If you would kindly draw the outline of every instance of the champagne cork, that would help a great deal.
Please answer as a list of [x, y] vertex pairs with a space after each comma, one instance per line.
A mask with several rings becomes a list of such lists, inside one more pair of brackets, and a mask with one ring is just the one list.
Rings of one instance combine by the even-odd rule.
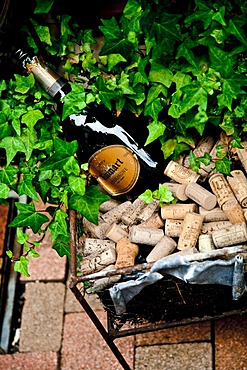
[[169, 177], [176, 182], [182, 184], [188, 184], [194, 182], [196, 182], [199, 178], [201, 176], [194, 171], [183, 166], [179, 164], [174, 161], [170, 161], [165, 169], [164, 174]]
[[154, 212], [147, 220], [140, 223], [140, 226], [147, 227], [156, 228], [160, 228], [164, 227], [164, 222], [161, 218], [158, 212]]
[[107, 212], [103, 214], [102, 213], [102, 218], [106, 223], [111, 224], [115, 222], [117, 223], [121, 221], [121, 219], [122, 215], [131, 204], [131, 202], [130, 201], [126, 201], [113, 208]]
[[188, 198], [185, 193], [185, 191], [186, 185], [184, 184], [175, 183], [171, 182], [166, 182], [162, 184], [167, 187], [171, 192], [173, 196], [174, 197], [182, 201], [186, 201]]
[[227, 180], [234, 194], [241, 206], [242, 207], [247, 207], [247, 180], [245, 174], [240, 170], [233, 170], [235, 171], [231, 171], [231, 176], [227, 176]]
[[225, 202], [222, 207], [223, 212], [224, 212], [231, 223], [234, 224], [245, 222], [245, 219], [243, 210], [240, 205], [237, 201], [236, 199], [232, 199]]
[[176, 248], [177, 244], [171, 237], [164, 235], [161, 239], [154, 247], [151, 252], [150, 252], [146, 258], [146, 261], [149, 263], [157, 261], [157, 260], [166, 256], [172, 253]]
[[199, 209], [199, 213], [203, 215], [204, 217], [204, 222], [221, 221], [225, 221], [229, 219], [220, 207], [216, 207], [211, 210], [207, 210], [204, 208], [200, 206]]
[[206, 253], [212, 251], [214, 249], [215, 249], [212, 237], [212, 235], [206, 234], [204, 235], [199, 235], [198, 244], [198, 246], [199, 252], [204, 253]]
[[158, 199], [154, 199], [151, 203], [147, 204], [146, 205], [141, 211], [137, 217], [138, 222], [142, 222], [148, 220], [154, 213], [154, 212], [158, 211], [159, 207], [159, 201]]
[[164, 204], [161, 208], [161, 218], [165, 220], [166, 219], [176, 219], [174, 220], [184, 219], [185, 215], [189, 212], [193, 212], [197, 213], [198, 209], [198, 206], [194, 203], [178, 203], [174, 204], [168, 204], [170, 205]]
[[246, 173], [247, 173], [247, 141], [243, 141], [242, 143], [241, 141], [241, 146], [244, 148], [236, 148], [236, 151], [239, 159]]
[[184, 220], [183, 220], [181, 233], [178, 240], [178, 244], [177, 248], [180, 250], [191, 248], [196, 246], [198, 238], [200, 234], [202, 226], [203, 220], [203, 216], [197, 213], [187, 213], [185, 216]]
[[128, 236], [128, 232], [123, 229], [119, 224], [113, 223], [107, 230], [105, 236], [114, 242], [117, 243], [121, 238], [126, 237]]
[[121, 204], [121, 202], [114, 199], [110, 199], [100, 204], [99, 209], [99, 211], [105, 213], [111, 210], [117, 206]]
[[165, 235], [172, 237], [179, 237], [181, 233], [182, 229], [182, 226], [183, 220], [180, 220], [166, 219], [165, 224]]
[[80, 270], [83, 275], [90, 274], [101, 270], [108, 266], [108, 265], [113, 264], [116, 262], [116, 252], [115, 247], [111, 247], [99, 254], [89, 255], [88, 257], [84, 258], [82, 262], [80, 264]]
[[[95, 280], [93, 284], [93, 288], [94, 292], [98, 292], [102, 291], [120, 280], [121, 279], [121, 275], [115, 275], [113, 276], [109, 276]], [[105, 268], [100, 271], [106, 271], [115, 270], [115, 265], [110, 265]]]
[[232, 225], [230, 221], [228, 220], [226, 221], [217, 221], [207, 222], [202, 224], [201, 234], [212, 234], [213, 231], [221, 229], [228, 227]]
[[118, 241], [116, 247], [117, 257], [115, 265], [116, 270], [117, 269], [134, 266], [136, 256], [138, 255], [139, 249], [138, 245], [131, 243], [128, 237], [124, 237]]
[[244, 223], [232, 225], [227, 228], [222, 229], [214, 231], [212, 234], [213, 241], [216, 248], [220, 248], [246, 242], [247, 240], [247, 227], [245, 221]]
[[188, 197], [189, 198], [194, 201], [205, 209], [209, 210], [213, 209], [216, 205], [217, 203], [217, 199], [215, 195], [200, 185], [196, 183], [186, 185], [185, 193]]
[[142, 201], [141, 199], [137, 198], [133, 203], [129, 205], [122, 215], [121, 218], [122, 222], [127, 225], [132, 225], [137, 223], [138, 222], [137, 218], [139, 214], [143, 209], [146, 205], [146, 202]]
[[139, 244], [143, 244], [155, 246], [160, 240], [164, 235], [164, 231], [162, 229], [150, 228], [145, 227], [137, 225], [133, 225], [130, 229], [129, 234], [129, 238], [131, 242]]
[[216, 173], [209, 178], [209, 184], [214, 194], [216, 195], [219, 206], [222, 208], [222, 205], [227, 201], [231, 200], [235, 198], [236, 199], [232, 190], [230, 186], [222, 173]]
[[115, 247], [115, 243], [113, 241], [109, 240], [102, 240], [95, 238], [86, 238], [85, 241], [83, 249], [83, 253], [84, 257], [93, 254], [99, 254], [103, 252], [103, 251], [112, 247], [113, 248]]
[[97, 225], [89, 221], [84, 217], [83, 220], [83, 224], [84, 230], [89, 232], [91, 237], [101, 239], [105, 239], [105, 233], [107, 229], [108, 229], [110, 225], [109, 224], [105, 222], [101, 222]]

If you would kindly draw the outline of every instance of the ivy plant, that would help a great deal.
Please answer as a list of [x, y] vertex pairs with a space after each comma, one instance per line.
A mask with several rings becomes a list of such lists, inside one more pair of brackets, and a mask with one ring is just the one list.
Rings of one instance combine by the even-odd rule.
[[[247, 129], [246, 119], [247, 107], [247, 41], [245, 36], [247, 29], [247, 0], [210, 0], [206, 2], [199, 0], [182, 1], [154, 0], [127, 0], [121, 16], [101, 20], [98, 27], [101, 37], [95, 37], [92, 29], [85, 29], [68, 14], [56, 14], [53, 0], [36, 0], [36, 7], [28, 25], [23, 26], [22, 31], [26, 36], [26, 44], [38, 56], [43, 49], [54, 69], [62, 68], [65, 77], [70, 81], [71, 91], [64, 100], [62, 120], [81, 109], [87, 104], [102, 105], [119, 115], [125, 109], [136, 115], [144, 115], [148, 120], [148, 134], [145, 145], [153, 143], [163, 152], [164, 160], [175, 159], [182, 153], [189, 153], [191, 167], [197, 171], [201, 162], [207, 165], [211, 159], [208, 153], [197, 159], [192, 152], [196, 140], [207, 133], [223, 131], [231, 138], [228, 151], [218, 150], [217, 170], [229, 175], [232, 163], [230, 148], [241, 148], [241, 140]], [[100, 192], [96, 186], [87, 184], [87, 164], [79, 165], [76, 154], [79, 143], [65, 141], [59, 116], [54, 108], [54, 101], [36, 84], [32, 75], [14, 74], [10, 80], [0, 80], [0, 147], [2, 151], [0, 175], [0, 198], [4, 203], [12, 188], [19, 195], [25, 194], [32, 200], [52, 204], [44, 212], [36, 210], [33, 202], [26, 204], [17, 204], [18, 215], [10, 225], [17, 228], [18, 241], [24, 246], [24, 254], [15, 265], [18, 272], [28, 275], [28, 256], [38, 257], [35, 251], [47, 229], [51, 232], [54, 249], [62, 256], [69, 255], [69, 242], [68, 209], [75, 209], [92, 222], [97, 224], [99, 205], [109, 197]], [[161, 187], [156, 193], [147, 193], [149, 197], [155, 195], [167, 203], [173, 200]], [[24, 228], [30, 228], [41, 237], [34, 243], [29, 243]], [[58, 32], [54, 32], [44, 21], [46, 13], [52, 16], [58, 26]], [[10, 251], [9, 256], [15, 260]]]

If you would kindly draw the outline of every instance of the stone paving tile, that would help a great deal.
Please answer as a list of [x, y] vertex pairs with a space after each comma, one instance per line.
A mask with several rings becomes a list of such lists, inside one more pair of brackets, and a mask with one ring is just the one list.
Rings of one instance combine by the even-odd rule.
[[[86, 313], [73, 313], [65, 315], [64, 331], [61, 354], [61, 370], [104, 370], [122, 370], [122, 368], [118, 361]], [[134, 350], [133, 336], [129, 336], [131, 337], [119, 338], [114, 341], [121, 353], [133, 370]], [[105, 327], [106, 324], [106, 314], [100, 310], [97, 315]]]
[[38, 353], [32, 352], [34, 353], [16, 353], [12, 355], [0, 355], [0, 370], [58, 370], [58, 356], [56, 352]]
[[[84, 310], [80, 304], [77, 300], [72, 292], [68, 286], [68, 282], [66, 288], [65, 308], [65, 313], [81, 312], [84, 311]], [[99, 297], [95, 294], [85, 294], [85, 298], [88, 303], [94, 311], [104, 310], [103, 307], [102, 303], [100, 302]], [[78, 287], [80, 290], [80, 287], [78, 283]]]
[[186, 325], [172, 328], [163, 329], [158, 331], [141, 334], [136, 335], [135, 339], [135, 343], [137, 346], [161, 344], [166, 343], [178, 343], [194, 341], [206, 341], [211, 340], [211, 326], [209, 321], [204, 323], [190, 325]]
[[[44, 239], [41, 243], [36, 249], [40, 256], [37, 258], [29, 258], [29, 263], [28, 267], [30, 278], [23, 275], [20, 276], [20, 281], [24, 282], [37, 281], [35, 280], [44, 281], [64, 281], [66, 277], [66, 271], [67, 261], [66, 257], [60, 257], [56, 251], [52, 247], [51, 235], [48, 231]], [[37, 240], [41, 237], [34, 234], [30, 230], [26, 232], [30, 235], [30, 240]]]
[[59, 351], [61, 346], [62, 331], [63, 325], [65, 290], [65, 284], [61, 283], [41, 283], [38, 282], [34, 283], [27, 283], [24, 295], [25, 301], [22, 314], [21, 329], [20, 346], [19, 348], [20, 352], [28, 352]]
[[135, 357], [135, 370], [213, 370], [212, 361], [212, 348], [211, 343], [205, 342], [201, 342], [199, 343], [190, 343], [178, 344], [137, 347]]
[[230, 317], [223, 319], [215, 321], [215, 370], [246, 370], [247, 368], [247, 315], [243, 315], [241, 316], [234, 317]]

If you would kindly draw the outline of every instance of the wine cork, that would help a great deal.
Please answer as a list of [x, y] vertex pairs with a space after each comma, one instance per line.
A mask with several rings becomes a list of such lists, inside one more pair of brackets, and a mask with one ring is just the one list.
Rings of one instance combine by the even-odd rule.
[[182, 229], [182, 226], [183, 220], [179, 220], [167, 219], [165, 221], [165, 235], [172, 237], [179, 237], [181, 233]]
[[142, 222], [148, 220], [154, 213], [154, 212], [158, 211], [159, 207], [159, 201], [158, 199], [154, 199], [151, 203], [147, 204], [146, 205], [141, 211], [137, 217], [137, 221], [140, 222]]
[[165, 220], [166, 219], [175, 219], [179, 220], [180, 219], [184, 219], [185, 215], [189, 212], [193, 212], [197, 213], [198, 209], [198, 206], [194, 203], [177, 203], [175, 204], [168, 204], [170, 205], [164, 204], [161, 208], [161, 218]]
[[139, 249], [138, 245], [131, 243], [128, 237], [124, 237], [118, 241], [116, 247], [117, 257], [115, 265], [116, 270], [117, 269], [121, 268], [134, 266], [136, 256], [138, 255]]
[[137, 218], [139, 214], [147, 204], [143, 201], [141, 199], [137, 198], [133, 203], [128, 206], [124, 212], [121, 217], [121, 221], [125, 224], [128, 225], [132, 225], [138, 222]]
[[180, 250], [191, 248], [196, 246], [198, 238], [200, 234], [202, 226], [203, 220], [203, 216], [197, 213], [187, 213], [185, 216], [184, 220], [183, 220], [181, 233], [179, 237], [178, 242], [177, 248]]
[[117, 206], [121, 204], [121, 202], [115, 199], [110, 199], [100, 204], [99, 209], [99, 211], [105, 213], [111, 210]]
[[164, 235], [161, 239], [154, 247], [151, 252], [150, 252], [146, 258], [146, 261], [149, 263], [157, 261], [157, 260], [166, 256], [172, 253], [176, 248], [177, 244], [171, 237]]
[[217, 203], [217, 199], [215, 195], [200, 185], [196, 183], [186, 185], [185, 193], [188, 197], [189, 198], [194, 201], [205, 209], [209, 210], [213, 209], [216, 205]]
[[204, 216], [204, 220], [203, 222], [221, 221], [225, 221], [229, 219], [220, 207], [216, 207], [211, 210], [207, 210], [201, 206], [199, 208], [199, 213], [203, 215]]
[[133, 225], [130, 229], [129, 234], [129, 238], [131, 242], [139, 244], [143, 244], [155, 246], [160, 240], [164, 235], [164, 231], [162, 229], [158, 229], [149, 227], [149, 228], [137, 225]]
[[110, 225], [109, 224], [105, 222], [101, 222], [97, 225], [89, 221], [84, 217], [83, 220], [83, 224], [84, 230], [89, 232], [91, 237], [100, 239], [104, 239], [106, 230], [108, 229]]
[[229, 220], [232, 224], [236, 224], [240, 223], [245, 222], [245, 219], [243, 210], [240, 205], [237, 201], [238, 200], [234, 199], [225, 202], [222, 207], [223, 212], [224, 212]]
[[242, 207], [247, 207], [247, 180], [245, 174], [240, 170], [233, 170], [235, 171], [231, 171], [231, 176], [227, 176], [227, 180], [234, 194], [241, 206]]
[[[121, 279], [121, 275], [112, 275], [114, 276], [109, 276], [95, 280], [93, 284], [93, 288], [94, 292], [98, 292], [102, 291], [120, 280]], [[100, 271], [106, 271], [115, 270], [115, 265], [110, 265], [105, 268]]]
[[83, 249], [83, 253], [84, 257], [89, 255], [92, 254], [99, 254], [103, 252], [105, 250], [112, 247], [114, 248], [115, 247], [115, 243], [113, 241], [109, 240], [102, 240], [95, 238], [86, 238], [85, 241]]
[[193, 151], [193, 154], [197, 157], [203, 157], [205, 153], [209, 153], [212, 149], [214, 145], [215, 141], [213, 137], [208, 135], [202, 138], [201, 138], [196, 147]]
[[224, 229], [214, 231], [212, 234], [213, 241], [216, 248], [220, 248], [246, 242], [247, 240], [247, 227], [245, 221], [244, 223], [232, 225], [227, 228], [222, 228]]
[[167, 187], [171, 192], [173, 196], [174, 197], [182, 201], [186, 201], [188, 198], [185, 193], [185, 191], [186, 185], [184, 184], [175, 183], [171, 182], [166, 182], [162, 184]]
[[140, 223], [140, 226], [147, 227], [156, 228], [160, 228], [164, 227], [164, 222], [161, 218], [158, 212], [156, 212], [152, 214], [147, 220]]
[[122, 238], [128, 236], [128, 232], [123, 229], [119, 224], [113, 223], [109, 228], [108, 226], [107, 232], [106, 230], [105, 236], [116, 243]]
[[115, 222], [117, 223], [121, 221], [121, 219], [122, 215], [131, 204], [131, 202], [130, 201], [126, 201], [122, 203], [121, 203], [117, 206], [113, 208], [107, 212], [103, 214], [102, 213], [102, 218], [106, 223], [111, 224]]
[[169, 177], [176, 182], [182, 184], [188, 184], [194, 182], [196, 182], [199, 178], [201, 176], [194, 171], [183, 166], [179, 164], [174, 161], [170, 161], [165, 169], [164, 174]]
[[228, 227], [232, 225], [230, 221], [228, 220], [224, 221], [217, 221], [207, 222], [202, 224], [201, 234], [212, 234], [213, 231], [221, 229]]
[[111, 247], [99, 254], [89, 255], [88, 257], [84, 258], [82, 262], [80, 264], [80, 270], [83, 275], [84, 275], [96, 272], [101, 270], [111, 264], [114, 264], [116, 261], [116, 252], [115, 247]]
[[204, 235], [199, 235], [198, 242], [198, 246], [199, 252], [204, 253], [206, 253], [212, 251], [214, 249], [215, 249], [212, 237], [212, 235], [206, 234]]
[[236, 148], [236, 151], [239, 159], [246, 173], [247, 173], [247, 141], [243, 141], [242, 140], [241, 145], [244, 148]]
[[222, 151], [223, 149], [227, 154], [228, 148], [228, 144], [227, 144], [220, 139], [218, 139], [211, 150], [209, 154], [210, 154], [212, 161], [216, 161], [221, 159], [217, 156], [217, 147], [220, 146], [222, 147]]
[[236, 199], [232, 190], [230, 186], [222, 173], [216, 173], [209, 178], [209, 184], [211, 188], [213, 193], [216, 195], [218, 204], [222, 209], [222, 205], [227, 201], [231, 200], [235, 198]]
[[[207, 136], [202, 138], [201, 139], [198, 143], [197, 147], [193, 150], [193, 154], [197, 157], [203, 157], [205, 153], [209, 153], [212, 149], [214, 145], [215, 139], [211, 136]], [[203, 177], [205, 177], [209, 175], [214, 169], [216, 165], [212, 162], [208, 165], [207, 166], [200, 162], [200, 167], [198, 171], [198, 174]], [[184, 166], [189, 167], [190, 164], [189, 157], [188, 155], [187, 163], [186, 165], [184, 161]]]

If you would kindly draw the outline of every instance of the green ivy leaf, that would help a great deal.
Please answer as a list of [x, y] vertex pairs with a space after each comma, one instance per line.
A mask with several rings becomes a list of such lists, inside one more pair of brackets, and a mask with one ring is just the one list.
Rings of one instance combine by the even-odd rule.
[[77, 141], [67, 142], [64, 141], [58, 138], [57, 137], [54, 141], [55, 153], [52, 155], [40, 165], [40, 170], [51, 170], [64, 168], [62, 167], [67, 164], [67, 161], [71, 159], [70, 158], [74, 156], [78, 148], [78, 144]]
[[26, 149], [20, 137], [5, 137], [0, 143], [0, 147], [5, 149], [7, 158], [7, 165], [9, 165], [18, 152], [22, 152], [25, 153]]
[[23, 178], [18, 185], [18, 194], [21, 195], [26, 195], [35, 200], [35, 201], [39, 201], [39, 198], [35, 189], [32, 182], [33, 182], [34, 176], [35, 175], [31, 175], [25, 174], [23, 177]]
[[23, 256], [21, 256], [20, 259], [20, 261], [16, 261], [14, 265], [14, 271], [18, 272], [23, 275], [29, 277], [30, 275], [28, 271], [28, 265], [29, 261], [27, 257]]
[[50, 223], [48, 229], [49, 229], [51, 233], [52, 241], [56, 240], [60, 234], [61, 235], [67, 236], [68, 234], [68, 228], [67, 219], [68, 217], [67, 213], [60, 209], [58, 209], [55, 214], [54, 220]]
[[176, 139], [169, 139], [165, 141], [162, 145], [162, 149], [164, 156], [165, 160], [166, 159], [174, 152], [177, 142]]
[[170, 190], [164, 185], [163, 184], [159, 184], [159, 189], [153, 192], [153, 195], [162, 202], [166, 203], [170, 203], [171, 202], [175, 199], [172, 194]]
[[139, 196], [138, 198], [147, 203], [151, 203], [153, 200], [153, 192], [149, 189], [148, 188], [145, 192], [140, 195]]
[[53, 244], [52, 249], [56, 250], [56, 251], [60, 257], [67, 256], [68, 260], [70, 260], [70, 239], [69, 234], [68, 232], [67, 236], [61, 235], [59, 235]]
[[91, 222], [95, 224], [98, 224], [98, 218], [99, 208], [100, 204], [111, 198], [108, 195], [104, 194], [99, 191], [97, 186], [92, 185], [86, 189], [85, 195], [81, 196], [76, 194], [71, 196], [69, 203], [69, 208], [72, 209], [77, 210], [77, 211]]
[[62, 120], [65, 120], [65, 118], [72, 114], [77, 114], [83, 111], [83, 110], [86, 106], [85, 99], [85, 90], [83, 85], [74, 84], [70, 83], [71, 89], [71, 90], [68, 94], [67, 93], [63, 99], [63, 105]]
[[40, 256], [39, 253], [38, 253], [32, 248], [31, 248], [28, 253], [28, 257], [29, 256], [33, 258], [38, 258]]
[[23, 232], [21, 228], [17, 227], [16, 234], [17, 232], [17, 242], [21, 244], [22, 245], [26, 243], [29, 238], [29, 236], [25, 233]]
[[41, 14], [43, 13], [48, 14], [51, 9], [54, 2], [54, 0], [36, 0], [36, 8], [34, 10], [34, 14]]
[[0, 183], [0, 198], [7, 199], [9, 197], [9, 193], [10, 189], [6, 184]]
[[103, 104], [110, 110], [112, 109], [111, 100], [112, 98], [113, 100], [116, 95], [116, 93], [108, 89], [106, 85], [102, 76], [99, 76], [96, 81], [95, 85], [99, 91], [99, 96]]
[[0, 170], [0, 182], [9, 185], [13, 184], [18, 181], [17, 180], [16, 174], [19, 172], [17, 168], [11, 165], [7, 166], [3, 167], [4, 168]]
[[43, 113], [40, 110], [36, 109], [32, 109], [34, 110], [29, 110], [27, 113], [22, 116], [22, 122], [26, 124], [29, 129], [30, 130], [32, 131], [37, 122], [44, 117]]
[[22, 94], [26, 94], [35, 84], [35, 79], [33, 75], [33, 74], [28, 75], [27, 77], [23, 76], [22, 76], [15, 74], [14, 77], [15, 75], [16, 84], [15, 91], [20, 93]]
[[74, 176], [73, 175], [69, 177], [69, 185], [71, 189], [72, 190], [78, 194], [79, 194], [82, 196], [85, 194], [87, 181], [86, 176], [82, 177]]
[[149, 134], [147, 139], [145, 143], [145, 145], [147, 145], [152, 142], [154, 141], [161, 136], [163, 136], [166, 126], [161, 122], [153, 122], [149, 124], [148, 127]]
[[154, 83], [155, 82], [161, 83], [162, 84], [166, 87], [169, 88], [171, 85], [173, 81], [173, 75], [171, 71], [167, 68], [162, 65], [157, 63], [158, 62], [152, 62], [151, 65], [151, 69], [148, 76], [149, 81]]
[[226, 157], [222, 158], [224, 159], [215, 162], [215, 166], [217, 171], [227, 175], [230, 175], [232, 162]]
[[19, 213], [9, 225], [11, 227], [29, 227], [34, 231], [32, 232], [37, 233], [40, 229], [43, 224], [49, 221], [48, 217], [45, 215], [35, 211], [35, 208], [33, 203], [26, 204], [22, 203], [15, 203], [17, 208], [19, 211]]

